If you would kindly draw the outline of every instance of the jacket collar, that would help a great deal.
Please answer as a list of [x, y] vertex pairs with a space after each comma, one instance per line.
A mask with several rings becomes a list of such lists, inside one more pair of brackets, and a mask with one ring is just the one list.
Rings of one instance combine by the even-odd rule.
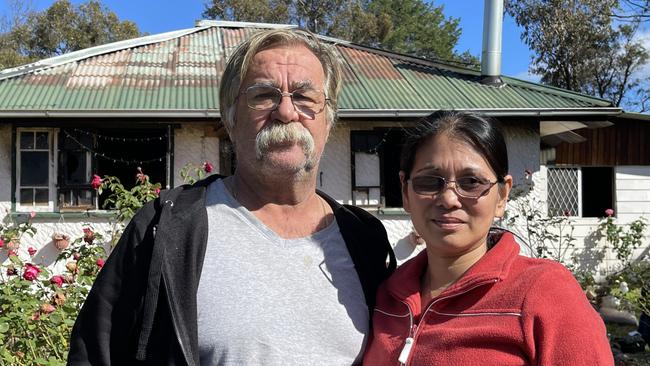
[[[506, 231], [502, 233], [497, 243], [458, 280], [446, 289], [438, 296], [452, 296], [457, 293], [465, 291], [479, 283], [490, 280], [502, 281], [507, 276], [511, 266], [519, 253], [519, 247], [511, 233]], [[420, 300], [420, 279], [426, 269], [428, 262], [427, 251], [423, 250], [415, 257], [398, 268], [386, 282], [386, 288], [391, 295], [398, 300], [415, 305], [419, 308]]]

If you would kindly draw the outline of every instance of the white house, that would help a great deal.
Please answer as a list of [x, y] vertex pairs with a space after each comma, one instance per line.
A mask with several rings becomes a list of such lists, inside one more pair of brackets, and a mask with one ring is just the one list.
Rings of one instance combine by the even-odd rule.
[[[179, 171], [188, 163], [214, 162], [216, 173], [231, 174], [234, 158], [219, 119], [218, 87], [226, 59], [241, 40], [260, 29], [279, 25], [210, 21], [202, 21], [192, 28], [90, 48], [0, 72], [0, 220], [24, 220], [31, 211], [39, 233], [32, 238], [24, 238], [23, 253], [30, 244], [39, 250], [37, 256], [47, 264], [57, 255], [50, 238], [55, 231], [78, 237], [83, 226], [90, 223], [97, 231], [110, 231], [110, 211], [95, 208], [96, 196], [89, 183], [93, 174], [118, 176], [127, 185], [135, 181], [136, 167], [142, 167], [152, 180], [170, 188], [183, 183]], [[621, 219], [627, 220], [642, 216], [650, 218], [650, 155], [642, 140], [650, 137], [650, 123], [645, 115], [628, 114], [604, 100], [504, 76], [498, 70], [491, 75], [455, 65], [398, 54], [323, 36], [324, 41], [334, 44], [344, 64], [344, 84], [340, 102], [339, 121], [328, 142], [320, 169], [318, 187], [341, 202], [362, 205], [382, 220], [399, 257], [404, 259], [414, 250], [408, 239], [411, 229], [409, 217], [401, 208], [398, 174], [402, 130], [417, 123], [419, 118], [438, 110], [461, 110], [481, 112], [500, 120], [506, 128], [512, 175], [521, 183], [525, 171], [530, 171], [536, 184], [533, 195], [545, 202], [545, 211], [569, 210], [576, 219], [576, 236], [587, 238], [603, 208], [614, 208]], [[617, 146], [608, 146], [599, 139], [614, 133]], [[625, 154], [609, 160], [625, 146]], [[6, 251], [0, 251], [0, 263], [6, 259]]]

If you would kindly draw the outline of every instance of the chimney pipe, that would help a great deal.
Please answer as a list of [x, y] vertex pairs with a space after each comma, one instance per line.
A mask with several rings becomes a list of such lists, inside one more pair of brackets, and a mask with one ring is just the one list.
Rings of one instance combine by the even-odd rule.
[[487, 85], [498, 86], [503, 84], [501, 77], [502, 29], [504, 8], [504, 4], [503, 0], [485, 0], [484, 5], [483, 40], [482, 45], [481, 68], [482, 83]]

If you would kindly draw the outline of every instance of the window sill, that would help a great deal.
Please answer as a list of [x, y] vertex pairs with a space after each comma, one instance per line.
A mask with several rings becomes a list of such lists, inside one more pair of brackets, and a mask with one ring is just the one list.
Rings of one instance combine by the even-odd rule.
[[[73, 219], [96, 218], [101, 218], [112, 219], [116, 217], [117, 213], [116, 211], [106, 210], [89, 210], [85, 211], [75, 211], [53, 212], [35, 212], [34, 220], [45, 219]], [[11, 212], [10, 215], [11, 219], [25, 218], [29, 217], [30, 213], [28, 212]]]

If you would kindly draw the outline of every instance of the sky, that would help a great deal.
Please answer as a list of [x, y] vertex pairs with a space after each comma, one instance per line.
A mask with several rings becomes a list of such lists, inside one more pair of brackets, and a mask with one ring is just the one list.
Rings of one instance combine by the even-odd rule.
[[[152, 34], [193, 27], [196, 20], [201, 19], [201, 14], [204, 8], [205, 0], [102, 0], [102, 3], [116, 13], [121, 20], [129, 20], [136, 23], [141, 32]], [[472, 54], [480, 58], [482, 44], [483, 18], [483, 0], [436, 0], [434, 5], [444, 5], [444, 14], [448, 17], [460, 18], [461, 36], [456, 48], [459, 53], [469, 50]], [[512, 18], [504, 15], [502, 54], [502, 74], [509, 76], [535, 81], [539, 79], [533, 75], [529, 75], [528, 70], [532, 52], [520, 39], [521, 30]], [[55, 0], [31, 0], [34, 10], [41, 10], [50, 6]], [[8, 4], [7, 0], [0, 0], [0, 16], [6, 15]], [[71, 0], [75, 5], [83, 1], [78, 0]]]

